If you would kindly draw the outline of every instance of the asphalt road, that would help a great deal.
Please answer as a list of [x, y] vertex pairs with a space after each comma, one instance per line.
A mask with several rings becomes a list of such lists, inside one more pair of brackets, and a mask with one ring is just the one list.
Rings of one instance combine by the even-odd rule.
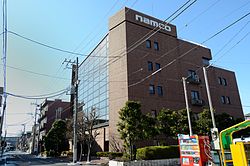
[[71, 162], [67, 160], [69, 159], [57, 158], [43, 158], [28, 154], [23, 152], [17, 151], [9, 151], [11, 152], [4, 153], [3, 158], [1, 159], [5, 160], [5, 163], [2, 162], [0, 165], [7, 166], [26, 166], [33, 165], [40, 166], [38, 165], [49, 166], [64, 166], [69, 164]]

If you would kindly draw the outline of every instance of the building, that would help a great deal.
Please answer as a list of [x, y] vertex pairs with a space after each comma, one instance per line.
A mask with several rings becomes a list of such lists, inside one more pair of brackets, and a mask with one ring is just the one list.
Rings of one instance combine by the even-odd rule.
[[[72, 116], [72, 111], [71, 107], [70, 102], [65, 102], [59, 99], [54, 100], [48, 100], [46, 99], [40, 106], [40, 115], [38, 121], [38, 125], [32, 130], [36, 130], [36, 139], [39, 138], [40, 145], [38, 149], [39, 151], [43, 151], [44, 149], [44, 147], [42, 141], [46, 135], [52, 127], [53, 124], [56, 120], [61, 119], [66, 120], [64, 119], [71, 118]], [[35, 142], [36, 147], [37, 146], [37, 142]]]
[[248, 113], [244, 115], [245, 120], [250, 120], [250, 113]]
[[32, 136], [31, 132], [25, 132], [27, 133], [22, 133], [22, 135], [18, 138], [17, 143], [17, 148], [22, 151], [26, 152], [30, 151], [30, 144], [32, 139], [31, 136]]
[[[140, 101], [143, 113], [151, 113], [155, 115], [163, 108], [168, 108], [174, 110], [185, 109], [185, 105], [182, 78], [189, 76], [187, 88], [189, 101], [191, 109], [194, 113], [202, 112], [203, 107], [208, 107], [208, 102], [202, 69], [203, 66], [208, 66], [209, 62], [212, 58], [211, 51], [204, 46], [187, 41], [178, 38], [176, 26], [164, 23], [160, 20], [128, 8], [124, 8], [109, 19], [109, 32], [83, 62], [79, 65], [79, 78], [80, 82], [78, 92], [80, 102], [85, 104], [83, 111], [87, 112], [94, 107], [99, 111], [101, 122], [97, 128], [100, 134], [96, 140], [103, 151], [109, 150], [109, 141], [114, 137], [118, 137], [116, 125], [119, 119], [118, 115], [118, 111], [124, 106], [126, 101], [131, 100]], [[207, 69], [213, 106], [217, 114], [225, 112], [237, 118], [243, 118], [243, 112], [236, 80], [234, 72], [212, 66]]]

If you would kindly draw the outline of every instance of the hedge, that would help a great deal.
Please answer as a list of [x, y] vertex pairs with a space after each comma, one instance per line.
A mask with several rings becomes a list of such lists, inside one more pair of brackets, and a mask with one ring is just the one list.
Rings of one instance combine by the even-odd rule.
[[110, 157], [108, 158], [113, 159], [117, 157], [122, 157], [123, 155], [123, 153], [119, 152], [98, 152], [96, 153], [98, 157]]
[[150, 146], [142, 148], [137, 149], [136, 158], [139, 160], [148, 160], [161, 159], [178, 158], [179, 158], [179, 147], [176, 145], [172, 146]]

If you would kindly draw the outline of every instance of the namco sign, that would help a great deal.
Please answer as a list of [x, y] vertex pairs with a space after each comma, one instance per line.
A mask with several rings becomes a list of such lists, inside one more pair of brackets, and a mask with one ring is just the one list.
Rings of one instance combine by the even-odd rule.
[[146, 24], [150, 25], [154, 27], [159, 27], [161, 29], [165, 30], [169, 32], [171, 32], [171, 27], [169, 25], [162, 23], [160, 23], [156, 21], [150, 19], [136, 14], [135, 17], [136, 21], [142, 22]]

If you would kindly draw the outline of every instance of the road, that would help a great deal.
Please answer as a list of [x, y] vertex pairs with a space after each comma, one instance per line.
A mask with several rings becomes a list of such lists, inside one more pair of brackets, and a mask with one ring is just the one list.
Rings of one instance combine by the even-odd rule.
[[0, 164], [0, 165], [11, 166], [26, 166], [33, 165], [40, 166], [38, 165], [56, 166], [62, 166], [69, 165], [67, 164], [71, 162], [66, 159], [52, 158], [45, 158], [37, 157], [33, 155], [28, 154], [23, 152], [17, 151], [11, 151], [4, 154], [3, 157], [5, 160], [5, 164]]

